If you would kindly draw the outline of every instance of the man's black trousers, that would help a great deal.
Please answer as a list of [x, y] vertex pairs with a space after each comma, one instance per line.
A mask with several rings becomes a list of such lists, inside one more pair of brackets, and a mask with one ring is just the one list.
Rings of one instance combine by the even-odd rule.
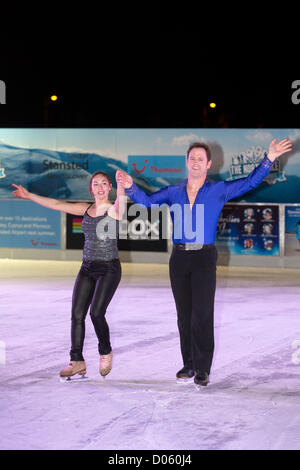
[[204, 245], [201, 250], [182, 251], [178, 250], [174, 247], [171, 255], [169, 264], [171, 285], [176, 305], [181, 350], [184, 366], [188, 367], [195, 371], [198, 370], [209, 374], [212, 362], [214, 349], [214, 301], [216, 285], [216, 271], [217, 251], [215, 245]]

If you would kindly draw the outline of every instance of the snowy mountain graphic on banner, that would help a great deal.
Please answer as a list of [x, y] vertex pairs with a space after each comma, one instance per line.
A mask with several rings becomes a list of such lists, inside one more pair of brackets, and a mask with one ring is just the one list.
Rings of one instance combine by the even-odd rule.
[[60, 199], [79, 200], [90, 200], [89, 187], [89, 181], [92, 174], [96, 171], [100, 170], [108, 174], [114, 187], [116, 186], [115, 179], [115, 173], [117, 169], [127, 170], [127, 164], [116, 159], [110, 158], [94, 153], [73, 153], [30, 148], [21, 148], [0, 144], [0, 160], [1, 164], [0, 175], [2, 179], [0, 183], [0, 197], [12, 197], [12, 184], [20, 184], [25, 187], [28, 191], [44, 196]]
[[[20, 148], [0, 143], [0, 158], [6, 178], [0, 182], [0, 197], [12, 197], [12, 183], [21, 184], [29, 191], [41, 195], [58, 199], [79, 200], [90, 200], [89, 187], [89, 179], [95, 171], [102, 171], [109, 174], [114, 190], [110, 196], [114, 197], [116, 188], [115, 173], [119, 168], [127, 172], [128, 165], [120, 160], [94, 153], [79, 153], [30, 148]], [[171, 183], [176, 184], [182, 182], [182, 177], [169, 179], [166, 174], [158, 177], [145, 177], [138, 175], [133, 179], [140, 187], [148, 193], [155, 191]]]

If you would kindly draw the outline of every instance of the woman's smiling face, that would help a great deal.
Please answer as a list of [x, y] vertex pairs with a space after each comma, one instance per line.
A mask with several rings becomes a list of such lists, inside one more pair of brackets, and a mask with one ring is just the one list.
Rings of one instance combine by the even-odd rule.
[[112, 186], [104, 175], [99, 174], [94, 177], [91, 184], [91, 189], [95, 199], [102, 200], [108, 200], [109, 193], [112, 188]]

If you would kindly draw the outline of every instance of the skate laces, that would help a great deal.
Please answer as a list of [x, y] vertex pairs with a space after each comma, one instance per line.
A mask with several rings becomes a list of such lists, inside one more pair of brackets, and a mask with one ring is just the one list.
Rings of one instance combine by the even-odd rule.
[[100, 362], [101, 360], [101, 363], [105, 365], [109, 365], [111, 363], [112, 359], [112, 355], [110, 353], [107, 355], [101, 355]]
[[67, 367], [71, 368], [69, 367], [75, 367], [76, 363], [74, 362], [70, 362]]
[[106, 355], [104, 356], [101, 357], [101, 358], [103, 362], [108, 363], [110, 362], [110, 356]]

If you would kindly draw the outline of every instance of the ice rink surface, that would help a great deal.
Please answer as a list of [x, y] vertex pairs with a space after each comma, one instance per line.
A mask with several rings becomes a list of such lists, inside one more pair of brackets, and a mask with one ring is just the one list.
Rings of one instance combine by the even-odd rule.
[[89, 380], [82, 382], [60, 383], [59, 372], [69, 361], [71, 296], [74, 281], [81, 262], [12, 260], [1, 259], [0, 264], [0, 374], [0, 449], [13, 450], [92, 450], [96, 449], [149, 450], [195, 450], [300, 449], [300, 270], [218, 267], [215, 313], [215, 352], [209, 386], [197, 391], [193, 384], [180, 385], [175, 382], [176, 371], [182, 367], [174, 301], [170, 288], [167, 265], [123, 264], [123, 279], [107, 311], [114, 354], [113, 369], [104, 381], [98, 373], [99, 361], [96, 336], [89, 315], [86, 322], [86, 336], [84, 352]]

